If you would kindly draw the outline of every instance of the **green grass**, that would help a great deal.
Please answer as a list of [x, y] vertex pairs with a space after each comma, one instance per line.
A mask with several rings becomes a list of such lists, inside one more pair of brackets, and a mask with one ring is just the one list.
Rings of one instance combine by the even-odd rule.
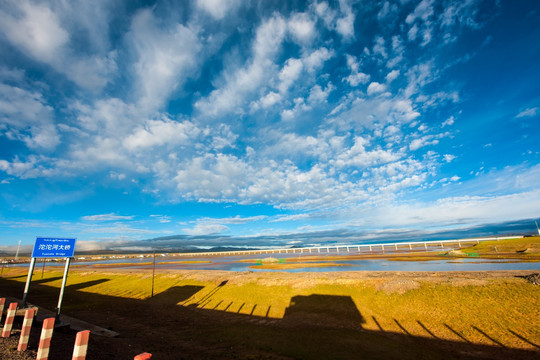
[[471, 247], [460, 250], [465, 253], [477, 253], [481, 256], [490, 255], [501, 253], [509, 254], [513, 254], [526, 257], [536, 256], [540, 256], [540, 236], [534, 237], [527, 237], [515, 239], [482, 242]]

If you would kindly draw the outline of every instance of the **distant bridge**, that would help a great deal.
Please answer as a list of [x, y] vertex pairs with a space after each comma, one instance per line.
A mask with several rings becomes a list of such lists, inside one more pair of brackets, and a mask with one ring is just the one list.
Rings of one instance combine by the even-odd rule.
[[324, 254], [335, 253], [333, 254], [355, 252], [360, 253], [364, 253], [376, 251], [381, 251], [384, 253], [386, 250], [395, 251], [406, 249], [412, 251], [414, 246], [415, 249], [422, 248], [426, 250], [438, 247], [442, 250], [446, 244], [448, 249], [452, 245], [462, 248], [462, 244], [473, 243], [479, 243], [484, 241], [503, 240], [522, 238], [525, 236], [504, 236], [500, 237], [469, 238], [450, 240], [442, 240], [411, 242], [387, 243], [370, 244], [348, 245], [338, 245], [313, 247], [268, 249], [260, 250], [243, 250], [233, 251], [211, 252], [183, 253], [177, 254], [180, 256], [231, 256], [245, 255], [266, 254]]

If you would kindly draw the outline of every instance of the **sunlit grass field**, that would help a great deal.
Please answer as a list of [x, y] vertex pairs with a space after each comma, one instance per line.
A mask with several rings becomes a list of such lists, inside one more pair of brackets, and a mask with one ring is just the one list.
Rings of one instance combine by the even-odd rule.
[[[321, 321], [338, 326], [344, 325], [369, 330], [516, 348], [535, 349], [540, 342], [540, 288], [519, 277], [507, 276], [490, 277], [472, 273], [450, 273], [446, 276], [431, 276], [427, 274], [415, 277], [389, 274], [376, 277], [358, 277], [336, 273], [319, 274], [198, 272], [192, 271], [157, 273], [154, 280], [154, 301], [185, 307], [195, 307], [214, 312], [227, 312], [277, 320], [286, 318], [288, 309], [294, 308], [293, 298], [309, 298], [314, 308], [322, 314]], [[71, 270], [64, 303], [64, 312], [73, 315], [89, 306], [99, 309], [101, 305], [84, 303], [85, 294], [98, 294], [114, 300], [121, 306], [122, 299], [151, 300], [152, 272], [136, 273], [132, 272], [80, 271]], [[34, 281], [51, 289], [60, 288], [62, 272], [46, 270], [43, 279], [36, 270]], [[327, 299], [350, 298], [356, 309], [347, 309], [355, 315], [349, 319], [342, 318], [343, 310], [330, 305]], [[30, 302], [43, 303], [53, 306], [55, 297], [41, 292], [29, 297]], [[4, 271], [3, 278], [25, 282], [24, 272], [12, 268]], [[194, 293], [179, 297], [179, 292], [173, 289], [199, 289]]]

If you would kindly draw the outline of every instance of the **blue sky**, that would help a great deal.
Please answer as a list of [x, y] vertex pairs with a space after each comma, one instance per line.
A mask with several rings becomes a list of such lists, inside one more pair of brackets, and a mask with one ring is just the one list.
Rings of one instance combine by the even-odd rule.
[[316, 243], [323, 234], [347, 234], [342, 241], [359, 241], [354, 235], [413, 231], [419, 234], [499, 222], [540, 217], [540, 2], [523, 0], [511, 1], [242, 1], [238, 0], [156, 1], [46, 1], [10, 0], [0, 3], [0, 250], [11, 248], [20, 240], [29, 247], [37, 236], [74, 236], [81, 250], [144, 246], [141, 240], [181, 234], [184, 243], [204, 246], [204, 239], [213, 238], [212, 244], [250, 246], [253, 238], [279, 237], [284, 245]]

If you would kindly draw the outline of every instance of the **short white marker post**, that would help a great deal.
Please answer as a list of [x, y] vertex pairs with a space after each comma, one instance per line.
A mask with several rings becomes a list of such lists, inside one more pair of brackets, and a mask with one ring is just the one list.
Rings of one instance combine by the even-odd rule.
[[26, 309], [24, 319], [22, 327], [18, 346], [17, 350], [20, 351], [26, 351], [27, 349], [30, 333], [34, 317], [35, 311], [34, 309]]
[[5, 304], [5, 300], [7, 299], [4, 298], [0, 298], [0, 322], [3, 315], [3, 312]]
[[142, 353], [134, 357], [134, 360], [150, 360], [152, 358], [152, 354], [148, 353], [144, 352], [146, 353]]
[[73, 360], [85, 360], [86, 358], [90, 332], [89, 330], [88, 330], [77, 332], [74, 348], [72, 359]]
[[49, 350], [54, 328], [55, 318], [48, 318], [44, 320], [38, 349], [36, 360], [47, 360], [48, 358]]
[[1, 337], [5, 338], [10, 336], [16, 311], [18, 304], [19, 303], [10, 303], [5, 321]]

